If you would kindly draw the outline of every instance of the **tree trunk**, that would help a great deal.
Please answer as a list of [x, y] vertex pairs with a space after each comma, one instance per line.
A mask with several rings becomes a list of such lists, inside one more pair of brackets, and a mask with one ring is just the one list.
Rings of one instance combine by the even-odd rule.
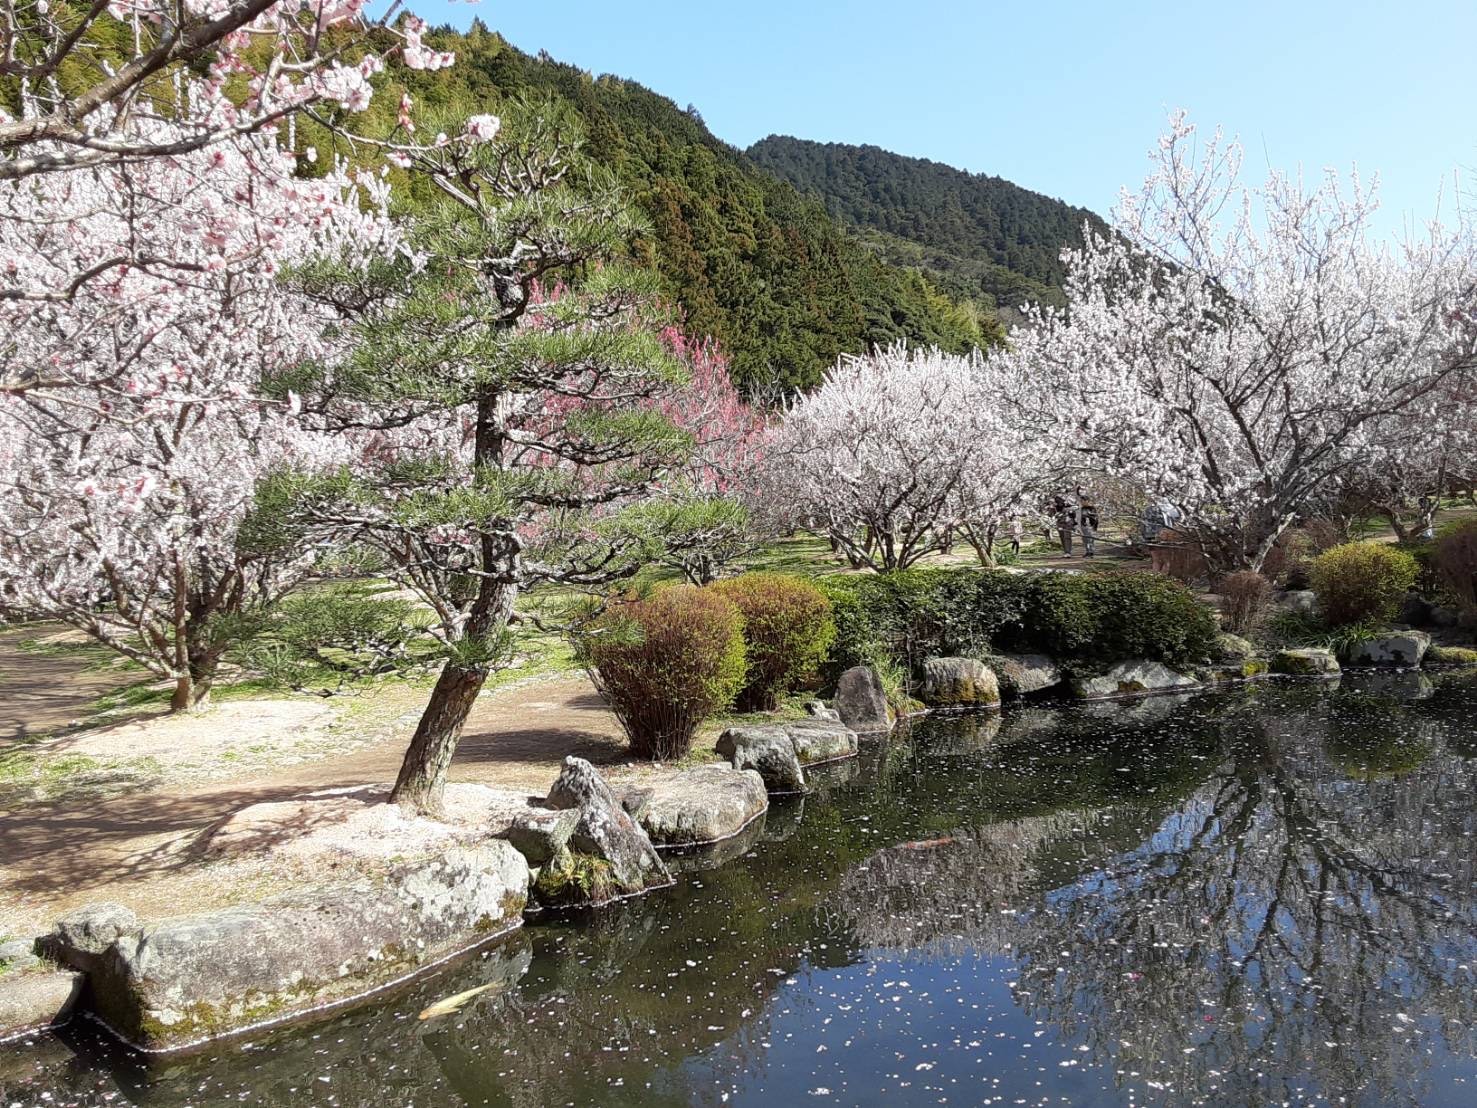
[[446, 773], [457, 746], [464, 724], [488, 674], [487, 666], [463, 666], [448, 660], [442, 671], [404, 757], [390, 800], [424, 814], [439, 815], [442, 810]]
[[[463, 629], [462, 647], [472, 649], [462, 660], [447, 660], [402, 762], [389, 800], [423, 814], [435, 816], [441, 813], [447, 771], [471, 709], [493, 665], [493, 654], [512, 614], [517, 594], [519, 543], [512, 531], [482, 533], [480, 544], [481, 581]], [[499, 414], [499, 393], [492, 391], [479, 396], [473, 456], [477, 465], [502, 469], [504, 430]]]
[[187, 673], [176, 678], [175, 688], [171, 698], [171, 712], [202, 711], [210, 706], [213, 683], [223, 649], [214, 643], [204, 645], [193, 639], [186, 644]]

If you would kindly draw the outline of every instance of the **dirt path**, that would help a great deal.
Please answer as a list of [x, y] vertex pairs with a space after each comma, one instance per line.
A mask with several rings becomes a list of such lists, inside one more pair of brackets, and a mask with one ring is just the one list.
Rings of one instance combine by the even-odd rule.
[[[412, 715], [359, 749], [287, 766], [248, 770], [237, 776], [196, 785], [148, 787], [78, 803], [76, 797], [19, 805], [0, 813], [0, 935], [35, 933], [61, 912], [92, 900], [117, 900], [147, 917], [187, 912], [211, 901], [209, 873], [192, 874], [193, 858], [184, 850], [197, 833], [230, 812], [258, 802], [288, 799], [314, 790], [393, 781], [413, 720]], [[499, 690], [484, 696], [473, 711], [451, 769], [451, 780], [478, 782], [543, 795], [566, 754], [575, 754], [605, 767], [618, 778], [638, 771], [627, 765], [620, 728], [583, 675], [566, 675]]]
[[58, 649], [25, 649], [21, 645], [36, 641], [45, 646], [59, 641], [74, 642], [79, 639], [49, 627], [39, 632], [32, 628], [13, 628], [0, 631], [0, 740], [22, 741], [65, 727], [88, 714], [97, 697], [116, 689], [127, 677], [111, 666], [86, 664], [74, 654]]

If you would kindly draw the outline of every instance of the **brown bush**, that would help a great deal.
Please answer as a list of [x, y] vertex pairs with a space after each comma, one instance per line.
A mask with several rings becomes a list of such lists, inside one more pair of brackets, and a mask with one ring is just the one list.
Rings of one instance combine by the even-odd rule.
[[1255, 631], [1265, 617], [1272, 587], [1271, 582], [1262, 574], [1247, 570], [1229, 574], [1221, 580], [1218, 590], [1224, 627], [1235, 634], [1246, 635]]
[[647, 599], [630, 599], [615, 604], [582, 628], [576, 645], [581, 660], [628, 735], [632, 753], [655, 760], [670, 760], [685, 755], [701, 722], [730, 706], [744, 681], [745, 659], [741, 614], [716, 591], [682, 585], [657, 592]]
[[1150, 549], [1151, 566], [1154, 571], [1171, 577], [1182, 582], [1189, 582], [1208, 577], [1210, 570], [1209, 565], [1192, 535], [1174, 530], [1164, 530], [1159, 533], [1155, 544]]
[[1444, 526], [1440, 531], [1435, 542], [1432, 556], [1441, 583], [1456, 597], [1469, 621], [1477, 617], [1477, 520]]

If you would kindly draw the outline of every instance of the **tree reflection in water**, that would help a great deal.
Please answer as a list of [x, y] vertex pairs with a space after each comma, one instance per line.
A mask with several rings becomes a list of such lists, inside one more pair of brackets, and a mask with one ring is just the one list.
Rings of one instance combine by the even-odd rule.
[[[1008, 953], [1020, 963], [1016, 1001], [1116, 1075], [1121, 1085], [1158, 1090], [1167, 1103], [1302, 1104], [1310, 1093], [1350, 1103], [1421, 1104], [1432, 1058], [1474, 1055], [1477, 1014], [1477, 925], [1473, 902], [1476, 763], [1468, 760], [1472, 720], [1468, 701], [1454, 717], [1427, 680], [1410, 683], [1414, 697], [1381, 676], [1329, 695], [1312, 690], [1226, 699], [1208, 721], [1224, 758], [1139, 847], [1100, 856], [1077, 881], [1022, 899], [1021, 891], [1042, 879], [1038, 859], [1066, 834], [1086, 844], [1103, 841], [1105, 812], [1058, 813], [991, 825], [933, 849], [884, 851], [847, 876], [859, 934], [874, 945], [914, 948], [920, 944]], [[1414, 714], [1409, 700], [1434, 698], [1437, 710]]]

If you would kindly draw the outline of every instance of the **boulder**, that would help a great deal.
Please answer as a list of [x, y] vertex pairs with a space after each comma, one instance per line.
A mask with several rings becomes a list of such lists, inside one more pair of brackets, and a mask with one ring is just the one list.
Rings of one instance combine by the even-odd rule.
[[990, 657], [988, 664], [997, 675], [1001, 691], [1010, 696], [1021, 697], [1056, 686], [1062, 681], [1061, 671], [1049, 656], [1038, 654], [1000, 654]]
[[1389, 665], [1412, 668], [1418, 668], [1431, 644], [1431, 635], [1421, 631], [1399, 631], [1367, 637], [1351, 644], [1340, 653], [1341, 660], [1347, 665]]
[[717, 752], [729, 760], [735, 769], [756, 771], [762, 779], [767, 790], [772, 793], [789, 793], [804, 792], [805, 776], [793, 743], [785, 729], [776, 725], [727, 728], [720, 736], [716, 744]]
[[833, 708], [827, 707], [824, 703], [818, 700], [807, 701], [804, 707], [808, 715], [814, 718], [836, 722], [840, 722], [840, 714]]
[[874, 666], [858, 665], [843, 672], [838, 681], [833, 706], [843, 724], [855, 731], [864, 733], [890, 730], [893, 724], [893, 717], [880, 676]]
[[53, 926], [52, 932], [36, 941], [39, 952], [54, 961], [83, 972], [90, 972], [98, 966], [102, 957], [120, 936], [136, 933], [140, 923], [133, 911], [117, 903], [99, 902], [84, 906], [59, 918]]
[[1199, 684], [1195, 679], [1171, 669], [1159, 662], [1146, 660], [1134, 660], [1119, 663], [1100, 676], [1073, 680], [1072, 687], [1073, 695], [1081, 699], [1096, 699], [1194, 688]]
[[977, 659], [957, 657], [935, 657], [924, 660], [920, 699], [930, 707], [985, 706], [997, 705], [1000, 700], [999, 684], [994, 672]]
[[1210, 684], [1232, 683], [1250, 680], [1266, 675], [1269, 671], [1269, 663], [1262, 657], [1249, 657], [1244, 659], [1213, 663], [1207, 666], [1197, 667], [1195, 674], [1203, 683]]
[[547, 808], [578, 811], [578, 818], [567, 842], [541, 867], [533, 888], [535, 897], [544, 905], [561, 906], [580, 904], [597, 905], [671, 883], [671, 876], [641, 824], [634, 818], [588, 761], [569, 755], [546, 799]]
[[1430, 622], [1433, 626], [1446, 628], [1459, 626], [1461, 616], [1459, 610], [1450, 606], [1436, 606], [1431, 609]]
[[542, 866], [555, 857], [568, 843], [579, 820], [578, 809], [549, 809], [531, 808], [516, 815], [503, 835], [526, 859], [530, 867]]
[[352, 1000], [521, 924], [530, 873], [523, 857], [509, 842], [489, 839], [475, 846], [454, 846], [432, 857], [394, 865], [376, 875], [341, 885], [305, 888], [263, 902], [144, 925], [116, 937], [89, 974], [90, 998], [98, 1016], [126, 1040], [151, 1051], [175, 1049]]
[[851, 757], [858, 752], [858, 737], [856, 732], [845, 725], [826, 720], [815, 719], [791, 721], [782, 725], [794, 748], [799, 763], [804, 767]]
[[1308, 615], [1316, 614], [1317, 602], [1316, 593], [1306, 589], [1301, 590], [1289, 589], [1277, 595], [1275, 603], [1281, 609]]
[[1331, 651], [1319, 648], [1281, 649], [1270, 658], [1270, 668], [1273, 673], [1286, 676], [1311, 677], [1321, 678], [1338, 676], [1341, 672], [1339, 663]]
[[85, 974], [68, 970], [43, 970], [28, 972], [8, 972], [0, 976], [0, 1042], [63, 1024], [69, 1019], [83, 989]]
[[1256, 650], [1252, 643], [1240, 636], [1227, 632], [1219, 632], [1215, 640], [1215, 657], [1217, 661], [1234, 662], [1244, 661], [1256, 657]]
[[718, 842], [737, 834], [767, 809], [768, 798], [764, 782], [757, 771], [719, 764], [703, 766], [675, 773], [654, 786], [652, 798], [642, 816], [642, 825], [651, 841], [663, 847], [693, 846]]
[[1415, 627], [1429, 626], [1432, 622], [1433, 605], [1416, 593], [1410, 593], [1405, 597], [1397, 616], [1397, 622]]
[[43, 961], [36, 953], [37, 941], [33, 939], [15, 939], [0, 944], [0, 975], [21, 972], [38, 968], [44, 965]]

